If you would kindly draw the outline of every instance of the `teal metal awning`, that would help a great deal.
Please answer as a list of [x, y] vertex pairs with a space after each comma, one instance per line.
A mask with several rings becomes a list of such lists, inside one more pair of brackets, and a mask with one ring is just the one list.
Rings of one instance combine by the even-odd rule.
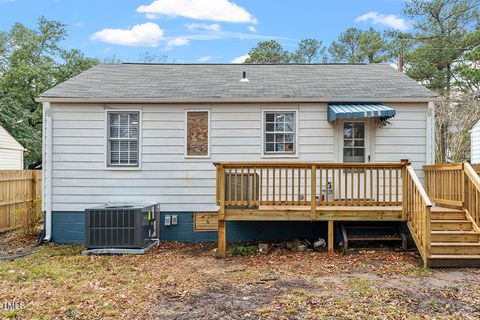
[[352, 119], [375, 118], [388, 119], [394, 117], [396, 113], [395, 109], [389, 107], [382, 104], [349, 104], [329, 103], [328, 106], [328, 121], [334, 121], [338, 119]]

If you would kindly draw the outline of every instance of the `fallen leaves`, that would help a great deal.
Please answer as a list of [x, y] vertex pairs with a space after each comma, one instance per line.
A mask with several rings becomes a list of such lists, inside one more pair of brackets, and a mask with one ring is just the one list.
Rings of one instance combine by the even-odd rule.
[[275, 249], [261, 255], [230, 257], [226, 260], [215, 259], [212, 254], [213, 244], [194, 244], [163, 242], [156, 248], [143, 256], [80, 256], [81, 246], [46, 245], [39, 247], [33, 255], [13, 261], [0, 262], [0, 295], [4, 300], [24, 302], [25, 308], [13, 315], [23, 318], [50, 318], [54, 319], [73, 318], [173, 318], [183, 319], [198, 318], [226, 318], [230, 317], [280, 319], [300, 318], [305, 319], [331, 318], [354, 319], [362, 318], [377, 319], [405, 319], [454, 318], [477, 319], [479, 314], [480, 288], [478, 284], [479, 270], [436, 271], [421, 268], [418, 257], [413, 253], [368, 250], [345, 255], [339, 253], [317, 252], [296, 253], [285, 249]]

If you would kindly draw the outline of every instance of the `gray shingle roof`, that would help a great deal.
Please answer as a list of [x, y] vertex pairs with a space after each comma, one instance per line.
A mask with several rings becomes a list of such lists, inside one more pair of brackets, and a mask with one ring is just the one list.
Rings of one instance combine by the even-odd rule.
[[[364, 99], [426, 98], [435, 97], [434, 93], [388, 65], [377, 64], [359, 65], [334, 64], [288, 65], [209, 64], [208, 64], [100, 64], [43, 93], [40, 98], [73, 98], [94, 100], [111, 99], [119, 100], [124, 99], [169, 100], [222, 99], [239, 100], [260, 98], [264, 100], [299, 99], [339, 100]], [[239, 82], [243, 71], [247, 72], [248, 82]]]

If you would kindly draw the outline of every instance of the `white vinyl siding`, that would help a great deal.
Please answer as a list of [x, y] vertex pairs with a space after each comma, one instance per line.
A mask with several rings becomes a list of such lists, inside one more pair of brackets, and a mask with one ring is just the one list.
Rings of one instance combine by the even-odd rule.
[[427, 103], [389, 103], [388, 105], [396, 110], [396, 116], [388, 120], [390, 124], [384, 127], [376, 127], [374, 130], [375, 152], [371, 159], [372, 162], [377, 162], [400, 161], [400, 159], [408, 159], [411, 163], [421, 181], [423, 181], [423, 165], [425, 165], [427, 160]]
[[480, 164], [480, 121], [472, 128], [471, 133], [471, 163], [476, 164]]
[[[158, 201], [162, 211], [209, 211], [218, 209], [215, 202], [215, 168], [212, 162], [231, 161], [293, 161], [289, 159], [263, 159], [263, 111], [297, 110], [297, 157], [294, 161], [334, 162], [338, 161], [335, 140], [336, 127], [327, 121], [327, 105], [321, 103], [280, 105], [276, 104], [234, 104], [204, 105], [210, 112], [210, 159], [185, 159], [185, 110], [190, 110], [192, 105], [162, 105], [146, 104], [141, 106], [139, 139], [141, 170], [105, 170], [106, 147], [105, 124], [105, 108], [101, 105], [59, 104], [52, 102], [53, 131], [53, 211], [78, 211], [110, 201]], [[425, 162], [426, 139], [425, 128], [427, 104], [388, 104], [397, 110], [397, 116], [391, 120], [392, 126], [384, 128], [375, 128], [376, 155], [371, 161], [399, 162], [401, 158], [410, 159], [418, 173]], [[131, 105], [108, 105], [108, 108], [129, 109]]]
[[0, 126], [0, 170], [20, 170], [24, 168], [23, 161], [23, 154], [24, 150], [23, 146], [14, 139], [4, 128]]
[[22, 170], [24, 166], [23, 163], [23, 151], [21, 150], [8, 149], [4, 149], [0, 147], [0, 170]]

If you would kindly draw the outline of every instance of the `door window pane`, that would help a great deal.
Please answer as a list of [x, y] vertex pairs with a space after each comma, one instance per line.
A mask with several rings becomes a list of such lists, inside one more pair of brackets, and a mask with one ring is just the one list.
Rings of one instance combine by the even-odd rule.
[[343, 156], [343, 162], [365, 162], [365, 122], [345, 122], [343, 130], [344, 135]]

